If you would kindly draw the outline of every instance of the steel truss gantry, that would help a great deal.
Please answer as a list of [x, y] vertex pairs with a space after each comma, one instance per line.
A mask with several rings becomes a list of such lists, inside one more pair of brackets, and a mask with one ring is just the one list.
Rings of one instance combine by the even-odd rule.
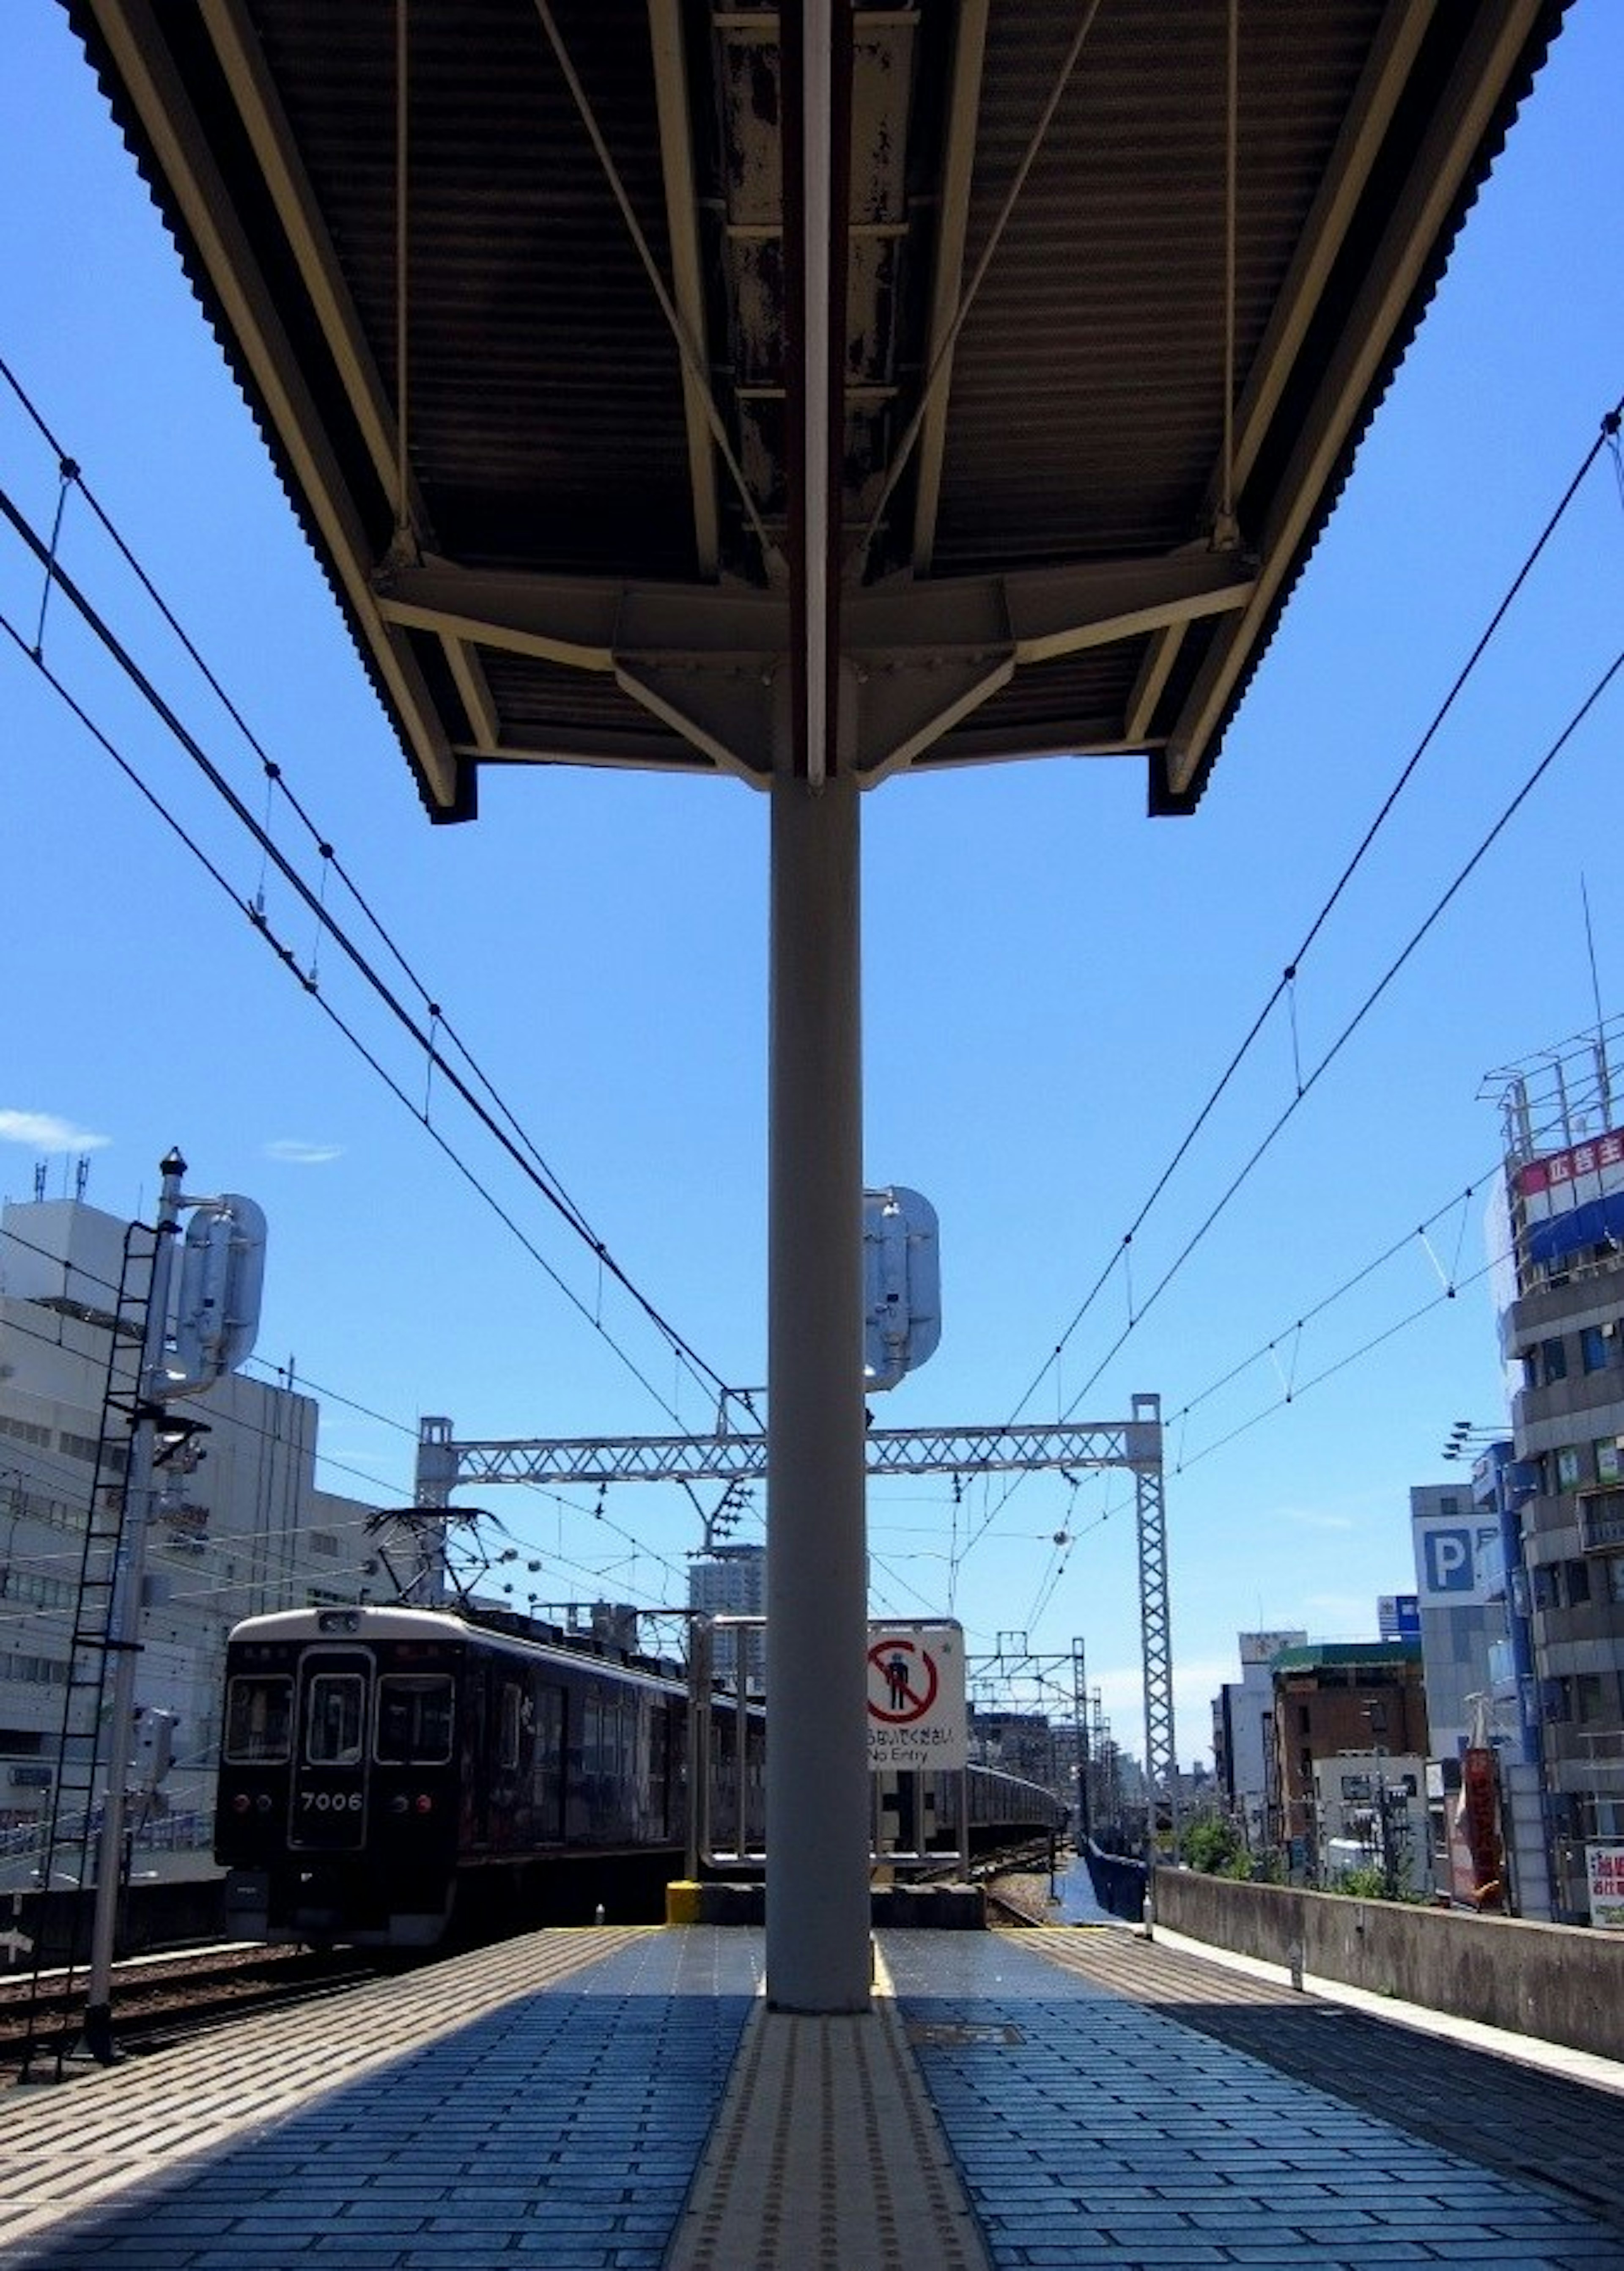
[[[866, 1434], [866, 1471], [870, 1477], [947, 1472], [957, 1475], [1099, 1468], [1124, 1468], [1135, 1474], [1146, 1740], [1145, 1767], [1153, 1821], [1158, 1796], [1175, 1830], [1177, 1803], [1160, 1397], [1136, 1394], [1129, 1419], [905, 1429], [870, 1428]], [[631, 1483], [745, 1483], [767, 1478], [767, 1439], [764, 1432], [719, 1432], [706, 1435], [457, 1441], [448, 1417], [421, 1418], [413, 1500], [418, 1510], [451, 1509], [451, 1494], [456, 1489], [495, 1485], [596, 1485]]]
[[[420, 1423], [415, 1501], [421, 1508], [446, 1504], [451, 1489], [495, 1484], [542, 1485], [765, 1480], [767, 1467], [765, 1433], [726, 1433], [690, 1435], [456, 1441], [448, 1418], [424, 1418]], [[872, 1476], [948, 1472], [961, 1474], [1121, 1466], [1140, 1472], [1161, 1470], [1160, 1418], [1129, 1420], [919, 1429], [874, 1429], [867, 1433], [867, 1471]]]

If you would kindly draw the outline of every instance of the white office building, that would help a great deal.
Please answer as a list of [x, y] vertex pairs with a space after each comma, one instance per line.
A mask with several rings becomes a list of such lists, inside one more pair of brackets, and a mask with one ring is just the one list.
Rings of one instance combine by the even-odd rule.
[[[104, 1413], [111, 1349], [137, 1334], [130, 1303], [119, 1304], [127, 1225], [77, 1200], [5, 1204], [0, 1215], [0, 1831], [26, 1831], [48, 1812], [66, 1716], [64, 1703], [93, 1491], [100, 1484], [105, 1507], [121, 1493], [130, 1429], [127, 1412]], [[175, 1761], [164, 1784], [164, 1809], [172, 1825], [211, 1809], [226, 1633], [244, 1614], [317, 1602], [353, 1603], [378, 1583], [367, 1506], [316, 1487], [317, 1408], [311, 1397], [235, 1372], [200, 1395], [176, 1399], [165, 1416], [197, 1423], [198, 1432], [154, 1469], [138, 1633], [137, 1761], [160, 1724]]]

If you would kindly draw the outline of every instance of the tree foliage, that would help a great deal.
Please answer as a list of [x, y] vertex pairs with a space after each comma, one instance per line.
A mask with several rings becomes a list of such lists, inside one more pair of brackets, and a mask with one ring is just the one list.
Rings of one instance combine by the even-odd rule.
[[1193, 1822], [1182, 1834], [1182, 1858], [1190, 1868], [1204, 1874], [1229, 1873], [1244, 1853], [1240, 1833], [1233, 1822], [1216, 1815]]

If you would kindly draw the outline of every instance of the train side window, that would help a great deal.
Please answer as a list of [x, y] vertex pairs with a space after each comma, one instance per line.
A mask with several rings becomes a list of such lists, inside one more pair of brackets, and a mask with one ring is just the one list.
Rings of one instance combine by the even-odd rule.
[[255, 1675], [235, 1677], [228, 1685], [223, 1748], [226, 1758], [232, 1763], [257, 1764], [286, 1763], [290, 1754], [292, 1716], [292, 1682], [290, 1677]]
[[445, 1764], [452, 1755], [453, 1690], [450, 1675], [390, 1675], [380, 1677], [375, 1754], [380, 1762], [398, 1764]]
[[498, 1770], [506, 1773], [517, 1772], [520, 1764], [525, 1699], [522, 1688], [514, 1681], [504, 1681], [501, 1691], [500, 1709]]
[[364, 1688], [361, 1675], [350, 1673], [316, 1674], [309, 1684], [306, 1725], [306, 1754], [310, 1764], [354, 1765], [361, 1762], [364, 1716]]
[[555, 1840], [562, 1835], [565, 1779], [563, 1754], [564, 1696], [562, 1688], [542, 1685], [537, 1692], [537, 1728], [533, 1765], [533, 1801], [537, 1808], [539, 1834], [543, 1840]]

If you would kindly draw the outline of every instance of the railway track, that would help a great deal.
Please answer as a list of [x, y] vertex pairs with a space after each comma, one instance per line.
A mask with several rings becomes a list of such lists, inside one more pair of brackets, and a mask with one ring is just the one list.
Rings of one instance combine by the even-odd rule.
[[[121, 2053], [150, 2051], [242, 2018], [335, 1993], [378, 1976], [381, 1965], [350, 1950], [322, 1951], [257, 1947], [200, 1949], [193, 1955], [156, 1958], [118, 1966], [112, 1990], [115, 2036]], [[29, 1978], [19, 1977], [0, 1984], [0, 2089], [16, 2085], [26, 2069], [56, 2068], [61, 2059], [72, 2054], [79, 2035], [86, 2001], [86, 1975], [83, 1969], [57, 1980], [47, 1977], [35, 1991]]]

